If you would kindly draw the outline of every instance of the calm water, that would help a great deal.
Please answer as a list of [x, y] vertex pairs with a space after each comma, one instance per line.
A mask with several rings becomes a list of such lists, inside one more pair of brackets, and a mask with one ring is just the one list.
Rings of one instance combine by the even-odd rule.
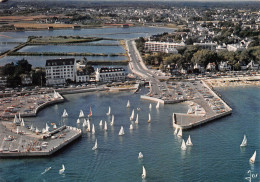
[[[76, 36], [76, 35], [81, 36], [102, 37], [106, 38], [121, 39], [130, 39], [135, 38], [166, 32], [173, 32], [175, 29], [152, 27], [131, 27], [129, 28], [102, 28], [92, 29], [70, 30], [72, 29], [64, 30], [58, 30], [50, 31], [46, 30], [40, 31], [11, 32], [0, 32], [0, 44], [5, 45], [6, 42], [25, 42], [28, 36]], [[84, 52], [97, 53], [104, 53], [108, 54], [117, 53], [123, 53], [126, 51], [120, 46], [59, 46], [55, 46], [50, 45], [46, 46], [27, 46], [20, 50], [22, 52], [76, 52], [80, 53]], [[49, 56], [44, 57], [40, 56], [8, 56], [0, 59], [0, 67], [8, 63], [15, 62], [22, 59], [22, 58], [26, 58], [30, 64], [34, 67], [40, 66], [44, 66], [47, 59], [56, 58], [65, 57], [60, 55], [59, 57], [53, 56], [49, 58]], [[108, 56], [102, 57], [97, 56], [95, 57], [87, 57], [91, 60], [107, 60], [111, 61], [118, 60], [126, 60], [127, 58], [123, 56], [117, 57], [118, 56], [112, 57]], [[108, 40], [94, 41], [93, 43], [118, 44], [118, 41]], [[0, 51], [4, 51], [9, 49], [1, 46]], [[14, 46], [13, 44], [8, 46]]]
[[[27, 159], [0, 159], [0, 175], [2, 180], [13, 181], [95, 181], [99, 182], [108, 181], [118, 182], [125, 181], [141, 181], [142, 165], [146, 166], [147, 174], [146, 182], [171, 181], [189, 182], [206, 181], [222, 182], [227, 181], [245, 181], [249, 168], [255, 173], [260, 173], [259, 151], [260, 111], [260, 87], [236, 87], [218, 90], [234, 110], [232, 115], [203, 126], [184, 132], [182, 137], [186, 140], [190, 134], [194, 145], [186, 151], [180, 150], [181, 140], [174, 136], [171, 121], [172, 112], [187, 112], [187, 106], [183, 104], [161, 106], [159, 110], [155, 110], [155, 102], [151, 112], [152, 123], [147, 125], [147, 119], [149, 111], [148, 106], [150, 102], [141, 100], [139, 94], [121, 93], [115, 94], [101, 93], [66, 95], [67, 101], [61, 104], [55, 105], [40, 111], [37, 118], [26, 119], [26, 123], [32, 123], [36, 126], [43, 127], [46, 121], [51, 122], [61, 123], [60, 117], [65, 107], [69, 114], [69, 119], [63, 122], [75, 126], [81, 108], [87, 114], [91, 105], [93, 112], [93, 118], [91, 122], [95, 124], [96, 135], [85, 133], [81, 139], [55, 156], [49, 158]], [[108, 126], [108, 131], [104, 132], [98, 125], [100, 120], [110, 121], [111, 117], [105, 116], [109, 106], [111, 106], [111, 111], [115, 116], [115, 123], [113, 127]], [[139, 125], [134, 125], [134, 131], [129, 132], [129, 117], [133, 108], [141, 107], [139, 114]], [[248, 146], [242, 151], [239, 146], [245, 133], [248, 138]], [[250, 165], [248, 161], [255, 149], [258, 152], [255, 165]], [[65, 175], [59, 175], [58, 171], [63, 163], [66, 168]], [[91, 151], [96, 138], [99, 146], [98, 151]], [[121, 126], [125, 128], [125, 135], [119, 137], [118, 133]], [[46, 167], [53, 167], [48, 173], [41, 175]], [[144, 155], [143, 160], [137, 160], [140, 150]], [[131, 103], [131, 109], [125, 108], [128, 98]], [[140, 94], [145, 91], [143, 88]]]

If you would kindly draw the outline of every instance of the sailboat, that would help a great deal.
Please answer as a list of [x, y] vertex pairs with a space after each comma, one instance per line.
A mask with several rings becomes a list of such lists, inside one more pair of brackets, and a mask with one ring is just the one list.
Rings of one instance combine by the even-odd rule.
[[140, 152], [139, 151], [138, 159], [142, 159], [143, 158], [143, 154]]
[[17, 127], [16, 133], [19, 134], [19, 128]]
[[87, 126], [88, 126], [86, 130], [88, 132], [90, 132], [91, 128], [89, 120], [87, 122]]
[[152, 107], [152, 104], [150, 103], [149, 108], [151, 111]]
[[99, 122], [99, 126], [102, 126], [103, 125], [102, 120]]
[[86, 127], [87, 126], [87, 122], [85, 118], [83, 124], [83, 127]]
[[245, 134], [242, 142], [240, 146], [241, 147], [245, 147], [247, 144], [247, 139]]
[[42, 175], [49, 171], [51, 168], [52, 167], [49, 167], [45, 169], [44, 172], [41, 173]]
[[92, 134], [95, 134], [95, 127], [93, 123], [92, 126]]
[[81, 109], [80, 111], [79, 118], [83, 118], [84, 117], [84, 113]]
[[113, 126], [114, 124], [114, 115], [112, 115], [112, 117], [110, 125]]
[[159, 109], [160, 103], [158, 102], [156, 106], [156, 109]]
[[186, 143], [187, 146], [192, 146], [193, 144], [192, 145], [190, 134]]
[[80, 119], [77, 119], [77, 124], [81, 123], [80, 122]]
[[119, 132], [119, 136], [121, 136], [125, 134], [124, 131], [123, 126], [121, 126], [121, 128]]
[[92, 115], [92, 110], [90, 106], [90, 111], [88, 115], [88, 117], [91, 117]]
[[25, 126], [25, 124], [23, 119], [22, 117], [21, 124], [19, 125], [24, 126]]
[[135, 122], [135, 124], [138, 124], [139, 120], [138, 122], [139, 117], [138, 119], [138, 114], [137, 114]]
[[110, 115], [111, 113], [111, 107], [109, 105], [108, 113], [107, 111], [106, 115]]
[[96, 138], [95, 144], [92, 149], [92, 150], [96, 150], [98, 146], [97, 145], [97, 140]]
[[178, 128], [175, 128], [174, 134], [175, 136], [178, 132]]
[[53, 129], [57, 129], [57, 127], [55, 123], [54, 122]]
[[131, 123], [129, 129], [132, 130], [133, 130], [133, 125]]
[[16, 114], [13, 122], [15, 124], [19, 124], [20, 122], [18, 118], [17, 119], [17, 115]]
[[134, 118], [134, 110], [133, 108], [132, 113], [130, 117], [131, 122]]
[[62, 163], [62, 169], [59, 170], [59, 174], [63, 174], [65, 170], [65, 167]]
[[39, 134], [40, 130], [36, 127], [35, 132], [37, 134]]
[[146, 122], [150, 123], [151, 121], [151, 117], [150, 112], [148, 116], [148, 121]]
[[128, 107], [129, 109], [130, 105], [130, 101], [128, 100], [126, 107]]
[[178, 137], [182, 137], [182, 129], [180, 127], [178, 134], [177, 135]]
[[146, 177], [146, 170], [143, 165], [143, 168], [142, 179], [145, 179]]
[[50, 128], [46, 122], [45, 132], [47, 132], [45, 133], [49, 132], [49, 128]]
[[256, 151], [255, 151], [252, 157], [249, 159], [250, 163], [252, 163], [252, 165], [255, 161], [256, 155]]
[[65, 117], [63, 118], [68, 117], [68, 114], [65, 108], [64, 111], [62, 115], [62, 117]]
[[105, 120], [104, 129], [106, 132], [107, 130], [107, 122]]
[[183, 138], [181, 148], [182, 150], [186, 150], [186, 145], [184, 140]]
[[19, 120], [21, 123], [21, 116], [19, 111]]

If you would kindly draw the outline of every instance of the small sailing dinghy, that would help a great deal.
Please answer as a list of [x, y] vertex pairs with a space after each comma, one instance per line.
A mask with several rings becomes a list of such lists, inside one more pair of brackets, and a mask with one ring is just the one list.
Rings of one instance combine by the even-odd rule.
[[143, 158], [143, 154], [140, 152], [139, 151], [138, 159], [142, 159]]
[[146, 177], [146, 170], [143, 165], [143, 168], [142, 179], [145, 179]]
[[86, 131], [89, 132], [90, 132], [91, 128], [89, 120], [87, 122], [87, 127]]
[[62, 163], [62, 169], [59, 170], [59, 174], [63, 174], [65, 170], [65, 167]]
[[152, 104], [150, 103], [149, 108], [151, 111], [152, 107]]
[[100, 126], [104, 125], [102, 123], [102, 119], [99, 123], [99, 127]]
[[77, 124], [81, 123], [80, 122], [80, 119], [77, 119]]
[[178, 137], [182, 137], [182, 129], [180, 127], [178, 134], [177, 135]]
[[98, 146], [97, 144], [97, 140], [96, 138], [95, 144], [92, 149], [92, 150], [96, 150]]
[[88, 117], [92, 117], [92, 110], [90, 106], [90, 111], [88, 115]]
[[51, 168], [52, 167], [49, 167], [45, 169], [44, 172], [41, 173], [42, 175], [49, 171]]
[[54, 130], [58, 128], [57, 127], [55, 123], [54, 122], [53, 127]]
[[190, 134], [186, 143], [187, 146], [192, 146], [193, 144], [192, 145]]
[[106, 115], [110, 115], [111, 113], [111, 107], [109, 105], [108, 113], [107, 111]]
[[186, 145], [184, 140], [183, 138], [181, 148], [182, 150], [186, 150]]
[[156, 109], [159, 109], [160, 105], [159, 101], [156, 106]]
[[119, 136], [121, 136], [125, 134], [124, 131], [123, 126], [121, 126], [121, 128], [119, 132]]
[[68, 117], [68, 114], [65, 108], [64, 111], [62, 115], [63, 118]]
[[175, 136], [178, 132], [178, 128], [175, 128], [174, 134]]
[[107, 122], [105, 120], [104, 129], [106, 132], [107, 130]]
[[242, 142], [240, 146], [240, 147], [244, 147], [247, 146], [247, 138], [245, 134]]
[[249, 160], [250, 163], [254, 164], [256, 156], [256, 150], [253, 155]]
[[81, 109], [80, 111], [79, 118], [83, 118], [84, 117], [84, 113]]
[[92, 134], [95, 134], [95, 127], [93, 123], [92, 126]]
[[133, 125], [131, 123], [129, 129], [132, 130], [133, 130]]
[[140, 111], [142, 109], [139, 107], [138, 106], [137, 111]]
[[25, 125], [23, 117], [20, 125], [23, 127], [25, 126]]
[[130, 101], [128, 100], [126, 107], [128, 107], [129, 109], [130, 105]]
[[139, 114], [137, 114], [135, 122], [135, 124], [138, 124], [139, 123], [138, 118], [139, 120], [138, 115]]
[[131, 122], [134, 118], [134, 110], [133, 108], [132, 113], [130, 117]]
[[87, 122], [85, 118], [83, 124], [83, 127], [86, 127], [87, 126]]
[[45, 132], [48, 133], [49, 132], [49, 128], [50, 128], [46, 122]]
[[148, 121], [146, 122], [150, 123], [151, 121], [151, 117], [150, 112], [148, 116]]
[[114, 124], [114, 115], [112, 115], [112, 117], [110, 125], [113, 126]]

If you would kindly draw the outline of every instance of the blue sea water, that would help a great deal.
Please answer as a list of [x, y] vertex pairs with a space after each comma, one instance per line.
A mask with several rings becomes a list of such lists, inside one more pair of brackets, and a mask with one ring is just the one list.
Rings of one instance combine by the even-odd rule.
[[[148, 108], [150, 101], [140, 100], [140, 94], [148, 92], [144, 88], [137, 94], [124, 92], [118, 93], [86, 93], [65, 95], [66, 102], [49, 107], [41, 110], [36, 118], [26, 118], [25, 122], [29, 124], [33, 123], [40, 128], [45, 126], [46, 122], [66, 123], [73, 126], [77, 126], [76, 122], [81, 108], [87, 116], [90, 106], [93, 112], [93, 116], [91, 122], [95, 124], [96, 134], [84, 133], [82, 138], [52, 157], [31, 159], [0, 159], [0, 180], [11, 181], [94, 181], [98, 182], [109, 181], [117, 182], [126, 181], [139, 181], [156, 182], [160, 181], [199, 182], [246, 181], [247, 171], [251, 170], [259, 176], [260, 170], [259, 153], [260, 119], [260, 87], [232, 87], [216, 89], [233, 109], [232, 115], [193, 129], [183, 132], [183, 139], [187, 140], [190, 134], [194, 145], [185, 151], [180, 150], [181, 140], [174, 136], [171, 118], [173, 112], [187, 112], [188, 108], [185, 104], [163, 105], [157, 110], [154, 102], [151, 112]], [[110, 121], [111, 117], [105, 115], [110, 105], [111, 111], [115, 116], [115, 124], [112, 128], [109, 124], [107, 133], [98, 126], [99, 120]], [[134, 130], [130, 132], [129, 127], [130, 123], [129, 118], [132, 110], [138, 107], [142, 108], [139, 112], [139, 124], [134, 126]], [[248, 138], [248, 145], [244, 150], [239, 147], [245, 133]], [[250, 165], [248, 160], [256, 149], [257, 155], [255, 164]], [[62, 121], [61, 116], [64, 108], [69, 114], [68, 120]], [[147, 171], [147, 177], [144, 181], [141, 178], [143, 164]], [[66, 168], [64, 175], [59, 175], [58, 171], [63, 163]], [[125, 136], [117, 136], [121, 125], [125, 130]], [[98, 150], [94, 151], [91, 150], [97, 138], [98, 144]], [[53, 168], [44, 175], [40, 174], [49, 166]], [[149, 111], [151, 114], [152, 122], [148, 125], [147, 120]], [[137, 157], [140, 151], [145, 155], [141, 161]], [[131, 102], [131, 108], [126, 108], [127, 99]], [[259, 181], [258, 178], [251, 181]]]

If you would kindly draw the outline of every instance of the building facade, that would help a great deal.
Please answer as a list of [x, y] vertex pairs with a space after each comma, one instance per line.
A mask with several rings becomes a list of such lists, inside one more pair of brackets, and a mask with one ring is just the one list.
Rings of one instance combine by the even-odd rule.
[[75, 81], [76, 77], [76, 62], [74, 58], [68, 58], [66, 59], [56, 59], [46, 60], [46, 66], [45, 64], [46, 72], [46, 85], [57, 85], [66, 83], [66, 79], [67, 80]]
[[119, 81], [123, 81], [125, 80], [127, 75], [125, 69], [123, 68], [101, 68], [96, 70], [96, 81], [105, 82]]
[[174, 48], [180, 47], [184, 47], [185, 45], [185, 43], [184, 42], [178, 43], [164, 42], [148, 41], [149, 42], [145, 42], [145, 50], [155, 52], [165, 52], [166, 54], [167, 50]]

